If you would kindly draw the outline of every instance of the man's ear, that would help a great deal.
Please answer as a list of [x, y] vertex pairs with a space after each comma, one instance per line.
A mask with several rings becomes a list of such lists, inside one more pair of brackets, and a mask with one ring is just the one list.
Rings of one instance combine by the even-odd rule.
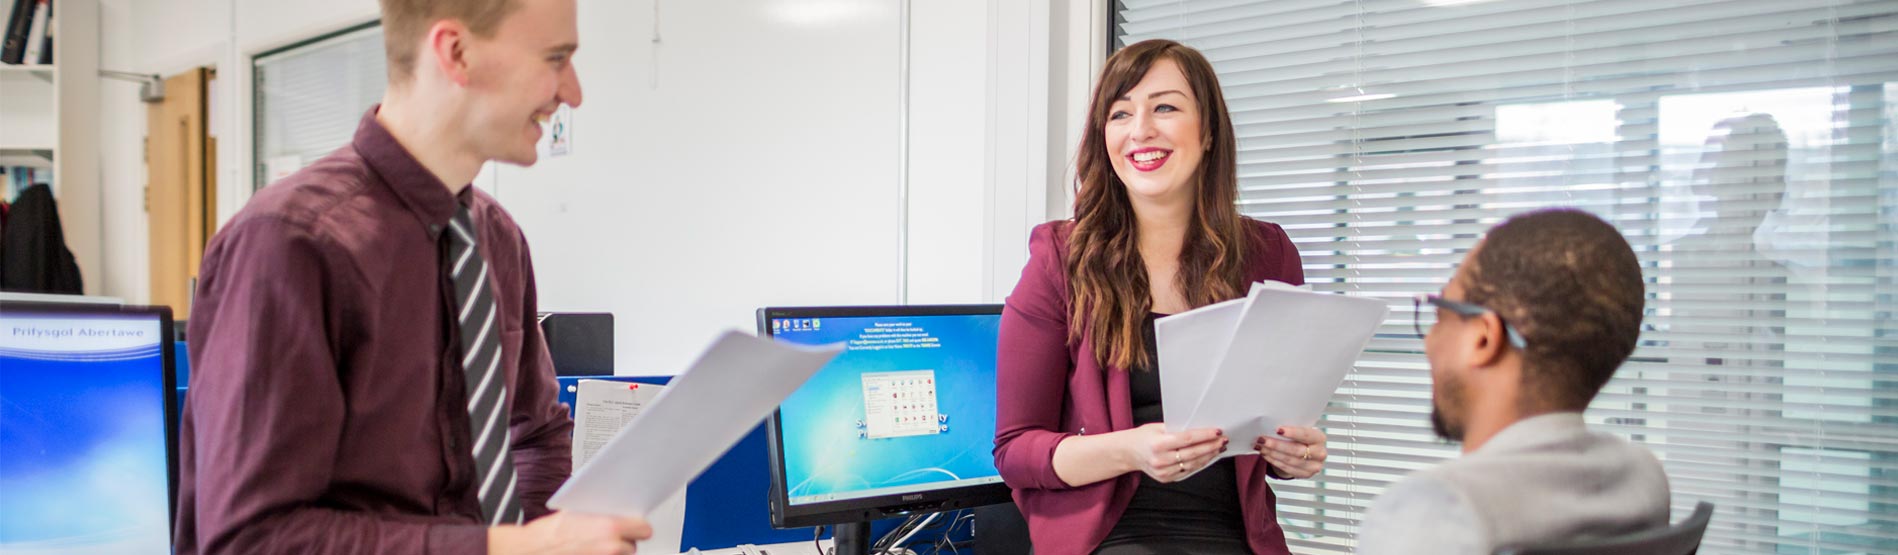
[[466, 40], [470, 35], [469, 30], [457, 20], [443, 19], [431, 26], [425, 36], [427, 52], [432, 54], [421, 62], [425, 64], [432, 64], [447, 78], [458, 85], [465, 87], [468, 83], [468, 66], [466, 58]]
[[1479, 327], [1470, 355], [1472, 368], [1485, 368], [1492, 367], [1501, 363], [1508, 347], [1507, 334], [1500, 316], [1492, 312], [1486, 312], [1477, 318], [1475, 322]]

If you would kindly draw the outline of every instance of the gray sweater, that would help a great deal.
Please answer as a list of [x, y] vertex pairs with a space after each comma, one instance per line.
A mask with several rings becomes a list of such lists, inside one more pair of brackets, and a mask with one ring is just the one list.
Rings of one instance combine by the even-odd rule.
[[1512, 424], [1475, 451], [1459, 459], [1414, 473], [1379, 497], [1368, 512], [1357, 540], [1360, 555], [1407, 554], [1486, 555], [1501, 547], [1624, 534], [1667, 525], [1670, 499], [1667, 479], [1659, 462], [1648, 450], [1611, 434], [1588, 431], [1580, 413], [1554, 413], [1528, 418]]

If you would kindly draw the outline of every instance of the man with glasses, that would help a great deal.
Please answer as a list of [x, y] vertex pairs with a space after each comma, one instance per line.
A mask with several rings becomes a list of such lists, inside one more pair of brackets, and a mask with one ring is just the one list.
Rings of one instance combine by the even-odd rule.
[[1499, 548], [1624, 534], [1667, 525], [1669, 490], [1661, 465], [1646, 449], [1607, 433], [1588, 430], [1580, 414], [1636, 346], [1644, 307], [1644, 285], [1637, 257], [1618, 231], [1595, 216], [1576, 210], [1548, 210], [1516, 216], [1493, 229], [1468, 255], [1441, 293], [1417, 298], [1417, 327], [1433, 376], [1431, 421], [1438, 436], [1462, 443], [1462, 458], [1413, 474], [1379, 497], [1367, 514], [1357, 545], [1361, 554], [1488, 554]]

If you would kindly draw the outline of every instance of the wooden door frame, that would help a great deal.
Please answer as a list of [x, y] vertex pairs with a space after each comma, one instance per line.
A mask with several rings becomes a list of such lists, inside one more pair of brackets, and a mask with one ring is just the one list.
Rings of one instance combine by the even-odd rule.
[[165, 99], [147, 107], [148, 121], [145, 151], [147, 169], [146, 208], [148, 216], [151, 304], [170, 306], [179, 321], [188, 318], [192, 289], [205, 246], [215, 226], [215, 196], [210, 188], [213, 156], [208, 135], [208, 82], [212, 74], [210, 68], [198, 67], [165, 79]]

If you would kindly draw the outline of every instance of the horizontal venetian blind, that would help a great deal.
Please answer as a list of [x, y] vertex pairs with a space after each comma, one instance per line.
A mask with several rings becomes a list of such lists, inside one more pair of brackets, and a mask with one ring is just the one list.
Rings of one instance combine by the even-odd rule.
[[1662, 460], [1670, 476], [1676, 521], [1702, 499], [1718, 505], [1701, 553], [1898, 554], [1898, 167], [1898, 1], [1819, 0], [1121, 0], [1115, 23], [1121, 45], [1151, 38], [1177, 39], [1203, 51], [1216, 65], [1239, 137], [1240, 210], [1286, 227], [1300, 248], [1308, 280], [1316, 289], [1387, 299], [1394, 312], [1329, 407], [1322, 426], [1331, 434], [1333, 459], [1317, 480], [1275, 483], [1288, 540], [1299, 553], [1349, 553], [1364, 509], [1391, 483], [1457, 454], [1430, 432], [1429, 374], [1412, 326], [1411, 294], [1436, 291], [1484, 230], [1513, 214], [1550, 205], [1583, 208], [1619, 226], [1643, 262], [1649, 295], [1641, 346], [1586, 413], [1591, 425], [1645, 444]]
[[259, 56], [253, 60], [254, 100], [255, 188], [259, 188], [326, 155], [351, 141], [362, 116], [382, 98], [387, 83], [386, 60], [381, 27], [373, 24]]

